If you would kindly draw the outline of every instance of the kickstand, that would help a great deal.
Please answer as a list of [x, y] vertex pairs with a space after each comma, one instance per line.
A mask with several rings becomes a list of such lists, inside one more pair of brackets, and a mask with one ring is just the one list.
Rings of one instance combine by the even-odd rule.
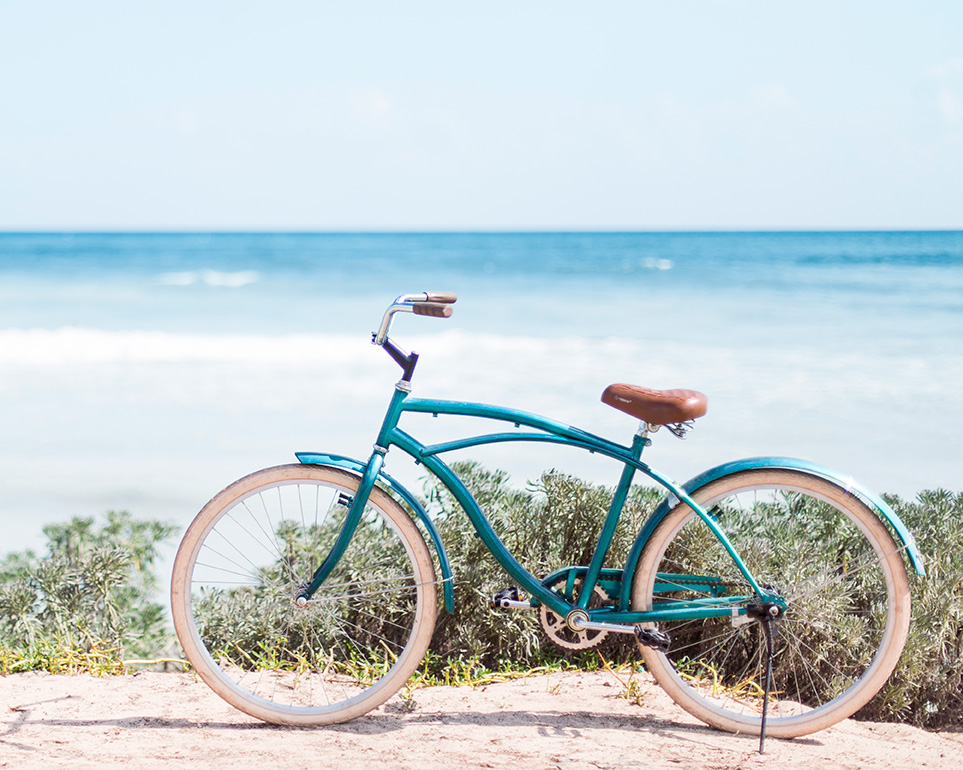
[[772, 668], [774, 649], [774, 636], [773, 625], [775, 621], [767, 615], [759, 619], [764, 628], [767, 648], [765, 681], [764, 686], [760, 734], [759, 751], [760, 755], [764, 754], [764, 749], [766, 734], [767, 717], [769, 696], [771, 690]]

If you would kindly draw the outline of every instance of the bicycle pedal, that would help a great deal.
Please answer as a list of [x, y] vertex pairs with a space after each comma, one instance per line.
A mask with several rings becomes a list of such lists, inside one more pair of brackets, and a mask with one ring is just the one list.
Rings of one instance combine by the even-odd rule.
[[493, 595], [490, 600], [490, 607], [493, 609], [506, 609], [512, 607], [511, 602], [520, 602], [519, 589], [513, 586], [502, 590]]
[[670, 637], [667, 633], [655, 628], [650, 628], [637, 625], [635, 628], [635, 634], [640, 644], [660, 652], [664, 653], [668, 651], [670, 644]]

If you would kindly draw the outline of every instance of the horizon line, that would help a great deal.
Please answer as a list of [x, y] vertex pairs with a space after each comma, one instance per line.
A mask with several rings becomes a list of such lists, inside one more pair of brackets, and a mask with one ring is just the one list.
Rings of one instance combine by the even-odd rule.
[[747, 227], [623, 228], [409, 228], [194, 228], [22, 228], [0, 229], [0, 235], [499, 235], [604, 234], [760, 234], [879, 233], [963, 233], [963, 226], [952, 227], [773, 227], [755, 228]]

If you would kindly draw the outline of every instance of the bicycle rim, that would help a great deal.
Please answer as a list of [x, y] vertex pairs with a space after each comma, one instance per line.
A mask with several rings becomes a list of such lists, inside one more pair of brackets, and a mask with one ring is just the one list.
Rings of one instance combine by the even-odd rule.
[[[894, 669], [905, 642], [910, 616], [909, 588], [900, 550], [876, 515], [854, 496], [829, 481], [800, 472], [762, 468], [718, 479], [692, 495], [722, 528], [761, 586], [785, 598], [787, 606], [776, 632], [767, 732], [775, 737], [792, 737], [820, 730], [856, 712], [880, 689]], [[679, 705], [709, 724], [734, 732], [759, 730], [766, 659], [765, 629], [760, 622], [731, 617], [659, 623], [673, 640], [667, 655], [642, 647], [648, 669]], [[633, 589], [633, 607], [656, 610], [666, 600], [697, 601], [705, 606], [731, 606], [726, 597], [751, 595], [748, 585], [707, 525], [686, 505], [678, 505], [658, 527], [644, 550]]]
[[434, 627], [436, 600], [434, 569], [423, 538], [407, 514], [381, 490], [375, 489], [346, 553], [316, 594], [300, 607], [295, 599], [334, 544], [358, 485], [358, 477], [339, 470], [293, 464], [260, 471], [231, 485], [205, 506], [186, 533], [175, 561], [172, 598], [175, 627], [186, 655], [203, 680], [235, 707], [266, 721], [287, 724], [320, 724], [346, 721], [377, 707], [402, 687], [422, 659]]

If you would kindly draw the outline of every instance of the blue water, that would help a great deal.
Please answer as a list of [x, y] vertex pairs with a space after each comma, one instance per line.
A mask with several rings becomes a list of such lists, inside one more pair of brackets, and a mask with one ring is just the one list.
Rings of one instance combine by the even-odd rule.
[[[710, 412], [686, 442], [660, 438], [651, 461], [681, 479], [717, 462], [748, 454], [791, 454], [838, 466], [878, 490], [910, 494], [927, 487], [963, 488], [959, 429], [963, 422], [963, 232], [837, 233], [91, 234], [0, 234], [0, 459], [4, 464], [0, 491], [10, 547], [36, 544], [42, 523], [117, 507], [186, 522], [209, 496], [242, 472], [290, 460], [294, 450], [324, 448], [365, 455], [395, 375], [392, 363], [366, 342], [387, 304], [397, 294], [428, 289], [456, 291], [460, 297], [452, 320], [399, 318], [396, 337], [422, 354], [417, 393], [516, 405], [624, 440], [635, 427], [597, 399], [610, 381], [702, 389], [710, 396]], [[519, 459], [519, 484], [557, 462], [554, 456]], [[611, 471], [577, 459], [570, 471], [612, 483]], [[516, 460], [509, 452], [483, 461]]]
[[[796, 307], [821, 318], [831, 305], [842, 305], [840, 312], [878, 312], [880, 322], [903, 313], [893, 328], [912, 322], [920, 310], [958, 312], [963, 284], [963, 233], [905, 233], [640, 233], [442, 234], [0, 234], [3, 285], [0, 328], [53, 327], [64, 324], [113, 329], [136, 328], [195, 331], [237, 330], [283, 332], [315, 323], [311, 310], [342, 309], [364, 299], [379, 303], [396, 293], [441, 285], [457, 287], [472, 303], [466, 311], [504, 329], [515, 324], [490, 308], [523, 300], [548, 313], [528, 314], [528, 332], [625, 333], [627, 318], [612, 319], [606, 309], [644, 310], [649, 306], [710, 304], [720, 310], [751, 305], [774, 312]], [[577, 312], [560, 308], [558, 300], [581, 302]], [[224, 288], [244, 289], [242, 305]], [[339, 313], [324, 326], [339, 325]]]

